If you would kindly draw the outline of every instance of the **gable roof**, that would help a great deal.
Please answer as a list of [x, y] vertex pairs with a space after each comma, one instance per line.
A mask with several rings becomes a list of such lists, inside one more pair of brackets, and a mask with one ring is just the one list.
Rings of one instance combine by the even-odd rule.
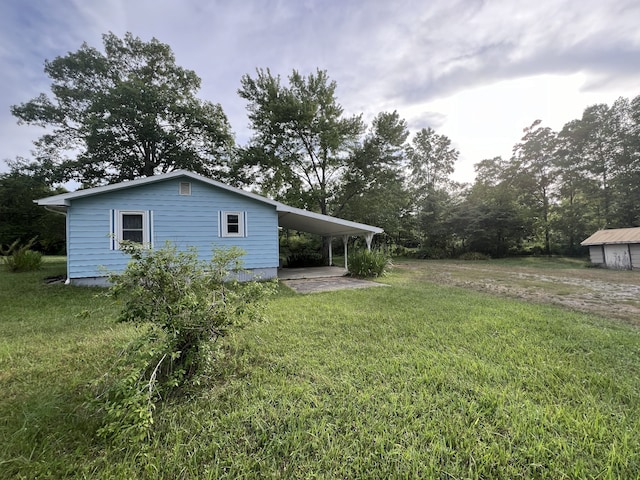
[[168, 173], [94, 188], [84, 189], [35, 200], [34, 202], [42, 206], [69, 207], [73, 200], [153, 183], [175, 178], [186, 177], [266, 204], [273, 205], [278, 213], [279, 225], [283, 227], [326, 236], [359, 235], [375, 234], [384, 232], [381, 228], [317, 213], [289, 206], [266, 197], [242, 190], [186, 170], [178, 170]]
[[640, 243], [640, 227], [636, 227], [632, 228], [610, 229], [599, 230], [582, 242], [581, 245], [585, 246], [607, 244], [617, 244]]
[[69, 206], [72, 199], [82, 198], [135, 187], [167, 180], [180, 177], [186, 177], [206, 183], [218, 188], [233, 192], [262, 202], [274, 205], [278, 203], [265, 197], [242, 190], [194, 173], [186, 170], [176, 170], [168, 173], [136, 179], [98, 187], [78, 190], [41, 199], [35, 201], [38, 205], [49, 206]]

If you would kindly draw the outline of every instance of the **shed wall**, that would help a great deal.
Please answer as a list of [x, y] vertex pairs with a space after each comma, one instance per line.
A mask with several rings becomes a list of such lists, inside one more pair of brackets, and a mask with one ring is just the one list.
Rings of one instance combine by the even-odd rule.
[[623, 270], [631, 269], [631, 261], [629, 253], [629, 244], [612, 244], [610, 245], [605, 245], [604, 248], [605, 261], [607, 268]]
[[640, 244], [630, 244], [629, 247], [631, 258], [631, 265], [632, 269], [640, 269]]
[[603, 245], [590, 245], [589, 248], [590, 259], [592, 264], [597, 265], [602, 265], [605, 263]]
[[[214, 246], [228, 247], [237, 245], [246, 252], [243, 260], [245, 268], [271, 272], [278, 267], [278, 219], [275, 207], [204, 183], [188, 179], [192, 184], [191, 195], [179, 195], [179, 185], [185, 178], [175, 178], [168, 180], [73, 200], [67, 212], [68, 228], [67, 245], [69, 279], [104, 277], [106, 271], [121, 271], [130, 259], [120, 251], [111, 249], [112, 210], [149, 211], [152, 224], [152, 242], [157, 248], [169, 240], [181, 250], [191, 246], [196, 247], [202, 260], [209, 260]], [[219, 211], [241, 211], [246, 213], [246, 237], [219, 237]]]

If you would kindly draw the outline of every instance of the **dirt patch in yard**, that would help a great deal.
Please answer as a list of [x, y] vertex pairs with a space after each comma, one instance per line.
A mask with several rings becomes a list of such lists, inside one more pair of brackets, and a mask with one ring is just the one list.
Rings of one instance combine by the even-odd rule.
[[423, 280], [462, 287], [508, 297], [520, 298], [530, 301], [560, 305], [577, 310], [621, 319], [640, 326], [640, 271], [617, 271], [593, 268], [554, 268], [548, 264], [541, 268], [521, 266], [516, 262], [512, 265], [486, 262], [438, 261], [409, 262], [397, 263], [396, 268], [410, 270]]

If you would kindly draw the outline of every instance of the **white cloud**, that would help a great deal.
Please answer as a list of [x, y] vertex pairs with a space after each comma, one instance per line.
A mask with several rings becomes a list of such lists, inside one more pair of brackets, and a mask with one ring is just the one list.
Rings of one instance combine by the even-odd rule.
[[448, 136], [461, 153], [454, 177], [457, 181], [472, 182], [474, 175], [473, 165], [481, 160], [499, 156], [510, 158], [513, 146], [523, 137], [523, 130], [539, 118], [544, 125], [558, 131], [569, 121], [580, 117], [587, 106], [598, 103], [612, 104], [620, 95], [616, 90], [582, 91], [587, 77], [583, 72], [569, 76], [545, 75], [533, 76], [499, 82], [465, 90], [440, 99], [413, 106], [401, 112], [408, 120], [414, 131], [421, 126], [412, 119], [420, 119], [423, 111], [436, 112], [447, 112], [437, 131]]

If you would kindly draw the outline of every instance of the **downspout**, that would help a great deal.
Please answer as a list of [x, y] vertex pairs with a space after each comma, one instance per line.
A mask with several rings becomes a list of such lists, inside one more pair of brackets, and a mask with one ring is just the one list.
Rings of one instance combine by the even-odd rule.
[[66, 217], [66, 211], [67, 210], [63, 211], [52, 209], [46, 206], [44, 206], [44, 209], [49, 212], [58, 214], [62, 215]]

